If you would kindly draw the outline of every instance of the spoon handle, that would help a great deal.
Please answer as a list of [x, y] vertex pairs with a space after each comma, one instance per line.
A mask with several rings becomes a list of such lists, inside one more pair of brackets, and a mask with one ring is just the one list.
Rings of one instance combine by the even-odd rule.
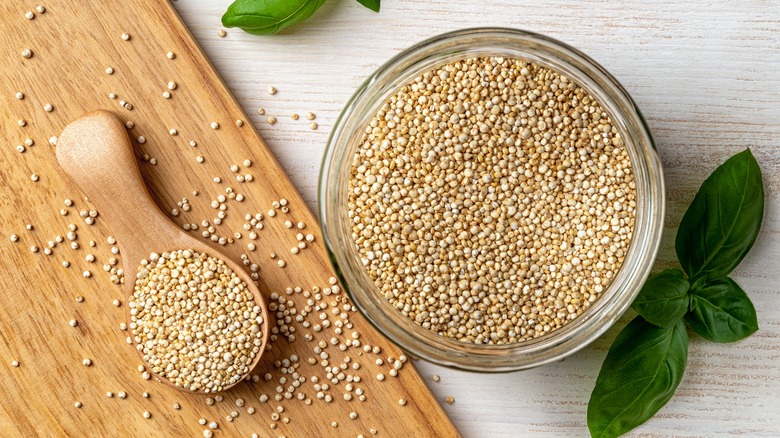
[[149, 255], [149, 251], [155, 250], [154, 245], [175, 240], [181, 233], [161, 212], [151, 198], [140, 173], [126, 129], [121, 121], [110, 111], [98, 110], [81, 116], [68, 124], [57, 141], [56, 154], [58, 163], [83, 192], [105, 220], [118, 240], [126, 262], [128, 257], [135, 263]]

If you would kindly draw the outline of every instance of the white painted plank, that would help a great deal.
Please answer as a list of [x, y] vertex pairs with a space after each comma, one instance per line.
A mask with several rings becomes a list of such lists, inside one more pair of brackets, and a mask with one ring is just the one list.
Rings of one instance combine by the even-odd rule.
[[[329, 131], [344, 103], [368, 74], [399, 51], [423, 39], [450, 30], [478, 26], [509, 26], [544, 33], [576, 46], [610, 70], [631, 93], [648, 119], [664, 162], [669, 190], [666, 234], [658, 266], [674, 262], [673, 238], [679, 219], [701, 181], [725, 158], [749, 145], [763, 168], [768, 199], [763, 230], [753, 251], [734, 274], [756, 304], [761, 329], [756, 335], [738, 344], [716, 345], [692, 335], [687, 373], [676, 395], [658, 415], [634, 433], [661, 436], [708, 436], [717, 435], [780, 436], [780, 272], [780, 118], [780, 1], [609, 1], [589, 0], [517, 2], [494, 0], [385, 1], [378, 15], [349, 0], [327, 2], [308, 23], [272, 37], [256, 37], [231, 29], [225, 39], [217, 37], [220, 16], [230, 1], [180, 0], [174, 4], [309, 204], [315, 210], [319, 164]], [[419, 362], [423, 374], [441, 374], [442, 382], [430, 384], [439, 398], [455, 395], [457, 402], [446, 408], [466, 437], [584, 436], [586, 404], [602, 359], [618, 328], [614, 328], [598, 342], [561, 363], [512, 374], [482, 375], [449, 370]], [[304, 117], [296, 122], [289, 118], [293, 111], [303, 115], [315, 111], [320, 129], [311, 132]], [[259, 106], [278, 118], [278, 124], [270, 127], [256, 111]], [[265, 92], [270, 84], [280, 89], [274, 97]]]

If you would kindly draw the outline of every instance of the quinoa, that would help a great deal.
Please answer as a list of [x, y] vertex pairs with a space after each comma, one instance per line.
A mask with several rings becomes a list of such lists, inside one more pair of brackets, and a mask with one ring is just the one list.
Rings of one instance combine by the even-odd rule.
[[141, 261], [130, 302], [131, 327], [136, 345], [153, 372], [167, 379], [175, 385], [193, 391], [214, 392], [236, 382], [250, 371], [249, 367], [263, 347], [262, 312], [246, 284], [220, 259], [190, 250], [177, 250], [160, 254], [152, 253], [149, 259]]
[[348, 207], [354, 243], [368, 276], [391, 305], [410, 320], [442, 336], [476, 344], [505, 344], [529, 340], [554, 331], [578, 316], [600, 297], [619, 269], [630, 243], [635, 218], [636, 192], [630, 159], [621, 137], [609, 114], [588, 92], [562, 74], [527, 60], [482, 56], [453, 62], [421, 74], [390, 97], [370, 120], [352, 163]]

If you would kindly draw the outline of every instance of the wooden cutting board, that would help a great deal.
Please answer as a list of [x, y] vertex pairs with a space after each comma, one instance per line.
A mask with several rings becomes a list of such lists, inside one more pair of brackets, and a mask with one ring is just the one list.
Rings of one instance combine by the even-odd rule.
[[[158, 0], [101, 1], [97, 0], [52, 0], [41, 3], [47, 9], [30, 20], [24, 17], [37, 3], [5, 2], [0, 6], [0, 176], [4, 185], [0, 205], [0, 273], [0, 436], [202, 436], [201, 417], [219, 424], [214, 436], [356, 437], [385, 436], [457, 436], [456, 430], [410, 361], [392, 378], [387, 356], [398, 359], [403, 353], [375, 331], [359, 314], [349, 309], [343, 291], [328, 289], [333, 273], [314, 217], [169, 4]], [[260, 287], [271, 309], [275, 339], [254, 374], [258, 377], [224, 394], [224, 400], [208, 406], [205, 396], [187, 395], [141, 376], [138, 356], [126, 342], [129, 332], [120, 330], [125, 311], [111, 302], [123, 296], [103, 267], [112, 258], [111, 231], [98, 215], [93, 221], [79, 215], [94, 208], [56, 164], [51, 138], [57, 136], [71, 119], [94, 109], [110, 109], [135, 127], [129, 129], [145, 181], [159, 206], [177, 225], [198, 224], [195, 237], [212, 225], [216, 235], [232, 241], [219, 249], [239, 263], [243, 253], [258, 269]], [[227, 199], [223, 223], [214, 225], [218, 212], [209, 205], [229, 188], [246, 199]], [[327, 367], [344, 365], [344, 381], [330, 382], [319, 345], [326, 345]], [[265, 216], [255, 241], [244, 228], [246, 214]], [[298, 232], [315, 236], [298, 255], [291, 254]], [[76, 226], [76, 250], [67, 235], [70, 223]], [[282, 197], [288, 201], [289, 213], [272, 206]], [[162, 97], [170, 82], [177, 84], [169, 99]], [[291, 399], [274, 400], [292, 388]], [[238, 175], [252, 175], [252, 181], [238, 182]], [[326, 318], [331, 326], [314, 331]], [[32, 57], [22, 57], [24, 48], [32, 50]], [[240, 415], [231, 421], [225, 419], [234, 411]], [[189, 207], [176, 205], [187, 197]], [[48, 255], [48, 241], [57, 243]], [[86, 357], [92, 361], [91, 367], [81, 364]], [[361, 345], [352, 344], [354, 332]], [[287, 229], [285, 220], [297, 225]]]

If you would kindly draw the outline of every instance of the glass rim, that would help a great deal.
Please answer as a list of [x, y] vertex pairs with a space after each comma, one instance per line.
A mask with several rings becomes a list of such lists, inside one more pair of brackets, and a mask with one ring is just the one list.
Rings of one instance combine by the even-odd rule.
[[[651, 270], [660, 244], [665, 206], [663, 173], [650, 131], [637, 106], [619, 82], [600, 65], [583, 53], [555, 39], [531, 32], [506, 28], [470, 28], [438, 35], [408, 48], [389, 60], [368, 77], [349, 100], [335, 123], [326, 148], [319, 177], [318, 206], [325, 245], [332, 265], [352, 303], [375, 328], [413, 355], [444, 366], [481, 372], [502, 372], [528, 368], [559, 360], [583, 348], [610, 328], [629, 307]], [[335, 210], [346, 207], [338, 202], [339, 191], [348, 191], [340, 186], [339, 171], [351, 166], [355, 150], [348, 148], [355, 134], [362, 136], [365, 124], [390, 95], [416, 76], [430, 68], [470, 56], [498, 56], [530, 60], [562, 73], [587, 91], [604, 107], [622, 136], [632, 164], [637, 202], [634, 227], [628, 251], [618, 271], [597, 300], [580, 315], [552, 332], [530, 340], [506, 344], [475, 344], [444, 337], [413, 322], [391, 306], [368, 277], [361, 265], [347, 253], [356, 253], [351, 234], [344, 235], [344, 223], [339, 221], [341, 212]]]

